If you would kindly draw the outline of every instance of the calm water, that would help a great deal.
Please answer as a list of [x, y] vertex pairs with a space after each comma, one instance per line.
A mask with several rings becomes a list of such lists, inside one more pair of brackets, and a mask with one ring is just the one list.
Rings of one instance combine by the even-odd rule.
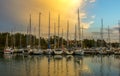
[[71, 56], [73, 55], [63, 56], [59, 55], [53, 56], [32, 56], [14, 55], [0, 55], [0, 76], [120, 76], [120, 56], [87, 56], [81, 57], [83, 56]]

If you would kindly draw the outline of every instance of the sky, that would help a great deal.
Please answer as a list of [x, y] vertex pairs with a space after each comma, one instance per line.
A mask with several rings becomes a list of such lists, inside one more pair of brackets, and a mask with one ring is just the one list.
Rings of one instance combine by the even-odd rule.
[[88, 33], [96, 32], [100, 32], [101, 24], [101, 19], [103, 19], [104, 23], [104, 31], [107, 32], [106, 29], [109, 26], [113, 33], [117, 34], [118, 29], [118, 20], [120, 20], [120, 9], [119, 11], [120, 5], [119, 6], [120, 0], [0, 0], [0, 32], [8, 32], [12, 29], [15, 28], [15, 32], [26, 32], [27, 27], [29, 24], [29, 16], [31, 13], [32, 29], [35, 28], [36, 28], [36, 34], [35, 32], [36, 36], [38, 32], [38, 23], [39, 12], [41, 12], [41, 32], [44, 34], [48, 33], [49, 11], [51, 15], [51, 33], [53, 33], [54, 29], [54, 24], [55, 22], [57, 28], [58, 23], [58, 16], [60, 13], [60, 30], [64, 29], [64, 33], [66, 33], [67, 27], [67, 21], [69, 21], [70, 27], [70, 32], [73, 33], [74, 33], [74, 29], [78, 22], [77, 19], [77, 11], [79, 7], [80, 13], [81, 25], [83, 26], [84, 30], [86, 36], [91, 35]]

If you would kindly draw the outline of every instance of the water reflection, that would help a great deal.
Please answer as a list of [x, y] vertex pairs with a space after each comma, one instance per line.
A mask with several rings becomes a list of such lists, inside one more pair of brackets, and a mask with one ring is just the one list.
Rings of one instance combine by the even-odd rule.
[[3, 76], [36, 76], [114, 76], [120, 76], [120, 56], [100, 56], [102, 55], [98, 56], [76, 56], [68, 55], [64, 56], [60, 55], [53, 55], [55, 56], [48, 55], [44, 56], [44, 55], [37, 56], [33, 56], [15, 55], [0, 55], [0, 75]]

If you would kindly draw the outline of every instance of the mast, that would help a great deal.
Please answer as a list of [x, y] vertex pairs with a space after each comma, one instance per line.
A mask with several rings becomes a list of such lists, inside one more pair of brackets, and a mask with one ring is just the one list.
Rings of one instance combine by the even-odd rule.
[[48, 47], [50, 50], [51, 45], [50, 47], [50, 11], [49, 13], [49, 21], [48, 32]]
[[60, 15], [58, 15], [58, 49], [59, 47], [59, 35], [60, 23]]
[[41, 11], [39, 14], [39, 41], [38, 48], [41, 48], [41, 43], [40, 45], [41, 39], [40, 35], [41, 37], [41, 31], [40, 33], [41, 27]]
[[14, 26], [14, 31], [12, 32], [14, 32], [13, 36], [13, 40], [14, 44], [13, 48], [15, 48], [16, 44], [15, 32], [15, 28]]
[[13, 29], [11, 29], [11, 47], [12, 49], [14, 45], [13, 36]]
[[34, 27], [33, 39], [33, 44], [35, 49], [35, 45], [36, 39], [35, 41], [36, 35], [35, 34], [36, 30], [35, 32], [36, 28]]
[[26, 46], [29, 45], [28, 42], [28, 27], [27, 25], [26, 32]]
[[77, 49], [77, 27], [75, 23], [75, 46]]
[[63, 27], [62, 29], [62, 42], [61, 45], [63, 49]]
[[120, 46], [120, 21], [118, 21], [119, 33], [119, 48]]
[[80, 21], [79, 9], [78, 7], [78, 29], [79, 39], [78, 42], [81, 38], [81, 32]]
[[81, 48], [83, 48], [83, 41], [82, 43], [83, 37], [83, 29], [84, 29], [82, 24], [82, 28], [81, 39]]
[[9, 47], [8, 46], [8, 34], [7, 32], [6, 39], [6, 43], [5, 48]]
[[67, 49], [69, 46], [69, 21], [67, 21]]
[[29, 33], [29, 39], [30, 37], [29, 41], [30, 39], [29, 44], [31, 47], [31, 13], [30, 16], [29, 23], [30, 21], [29, 26], [30, 24]]
[[101, 19], [101, 47], [103, 47], [103, 19]]
[[56, 49], [56, 24], [54, 22], [54, 49]]
[[111, 47], [110, 38], [110, 30], [108, 25], [108, 37], [109, 49]]
[[21, 47], [21, 33], [20, 35], [20, 49]]

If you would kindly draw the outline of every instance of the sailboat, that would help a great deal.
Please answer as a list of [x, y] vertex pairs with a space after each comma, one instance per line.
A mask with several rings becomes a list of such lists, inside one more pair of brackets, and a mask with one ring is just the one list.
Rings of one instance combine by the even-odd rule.
[[54, 47], [53, 51], [57, 50], [56, 49], [56, 23], [54, 23]]
[[108, 55], [113, 54], [110, 41], [111, 41], [110, 38], [110, 30], [108, 25], [108, 48], [106, 50], [107, 54], [110, 54]]
[[12, 49], [12, 53], [17, 53], [18, 51], [18, 49], [16, 47], [16, 41], [15, 32], [15, 28], [14, 28], [11, 33], [10, 35], [12, 36], [13, 34], [13, 37], [11, 39], [11, 44], [13, 41], [13, 44], [10, 48]]
[[[27, 47], [24, 51], [24, 54], [27, 55], [32, 53], [33, 51], [31, 48], [31, 13], [30, 16], [30, 20], [29, 18], [30, 25], [29, 23], [30, 26], [28, 30], [28, 26], [27, 29], [27, 34], [28, 32], [29, 29], [29, 35], [28, 34], [29, 38], [27, 36]], [[28, 42], [29, 40], [29, 44]]]
[[18, 49], [16, 47], [16, 37], [15, 33], [16, 35], [15, 30], [17, 28], [14, 28], [13, 35], [13, 40], [14, 44], [13, 48], [13, 52], [17, 53], [18, 51]]
[[50, 11], [49, 14], [49, 19], [48, 32], [48, 48], [45, 52], [45, 54], [50, 55], [53, 53], [53, 52], [50, 45]]
[[99, 54], [104, 55], [108, 54], [106, 53], [104, 48], [103, 47], [103, 39], [104, 41], [103, 36], [103, 19], [101, 19], [101, 46], [98, 51], [99, 51]]
[[7, 32], [6, 39], [6, 44], [4, 50], [4, 54], [9, 54], [13, 53], [13, 49], [8, 46], [8, 34]]
[[22, 43], [21, 45], [22, 39], [21, 35], [22, 36], [20, 33], [20, 39], [19, 37], [20, 41], [20, 46], [17, 52], [19, 53], [23, 53], [24, 51], [23, 47], [22, 49]]
[[[36, 55], [37, 50], [38, 51], [35, 45], [36, 40], [34, 39], [36, 38], [35, 34], [33, 34], [33, 41], [32, 50], [30, 54], [32, 55]], [[34, 29], [34, 33], [35, 33], [35, 27]]]
[[59, 55], [63, 54], [63, 52], [62, 48], [59, 48], [59, 35], [60, 23], [60, 14], [58, 17], [58, 48], [55, 49], [54, 52], [55, 55]]
[[116, 55], [120, 55], [120, 21], [118, 21], [118, 23], [119, 31], [118, 29], [119, 35], [119, 47], [115, 50], [114, 54]]
[[74, 54], [73, 53], [73, 49], [69, 47], [69, 20], [67, 23], [67, 49], [65, 50], [65, 54], [70, 55]]
[[26, 54], [24, 55], [28, 54], [28, 48], [27, 48], [29, 43], [27, 42], [29, 42], [28, 39], [29, 38], [28, 31], [28, 25], [26, 28], [26, 47], [23, 52], [23, 54]]
[[[39, 30], [39, 38], [38, 49], [34, 48], [33, 53], [35, 55], [39, 55], [43, 54], [43, 50], [42, 52], [41, 47], [40, 41], [41, 43], [40, 38], [40, 32], [41, 34], [40, 29], [41, 31], [40, 27], [41, 29], [40, 25], [41, 15], [41, 13], [39, 13], [39, 28], [38, 26]], [[35, 43], [35, 40], [34, 41]]]
[[82, 40], [80, 40], [81, 38], [81, 30], [80, 23], [79, 12], [79, 8], [78, 11], [78, 29], [79, 33], [78, 31], [79, 35], [79, 39], [81, 42], [80, 41], [81, 47], [80, 49], [80, 47], [78, 48], [79, 47], [75, 48], [74, 54], [77, 55], [84, 55], [84, 50], [82, 48]]

